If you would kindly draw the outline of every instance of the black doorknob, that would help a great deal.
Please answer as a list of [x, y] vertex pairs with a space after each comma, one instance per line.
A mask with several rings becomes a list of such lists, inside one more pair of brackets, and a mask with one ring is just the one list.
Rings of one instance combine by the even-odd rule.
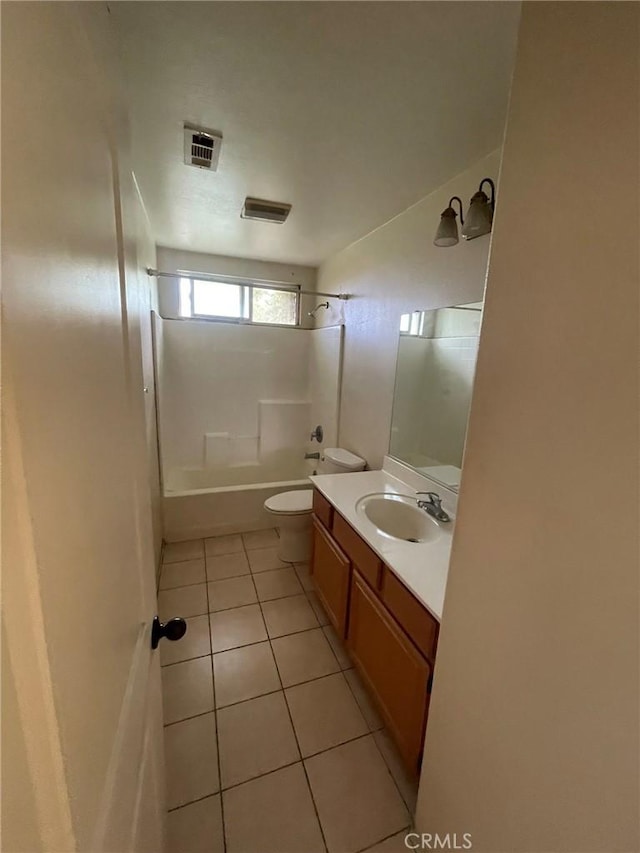
[[187, 630], [187, 622], [181, 617], [175, 617], [169, 620], [165, 623], [161, 623], [157, 614], [153, 620], [151, 638], [151, 645], [152, 649], [156, 649], [161, 638], [165, 638], [171, 641], [176, 641], [182, 638], [185, 634]]

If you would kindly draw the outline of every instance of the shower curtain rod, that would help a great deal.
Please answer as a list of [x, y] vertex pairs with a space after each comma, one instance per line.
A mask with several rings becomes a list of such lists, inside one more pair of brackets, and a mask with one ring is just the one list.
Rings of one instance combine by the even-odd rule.
[[188, 278], [197, 278], [198, 280], [220, 282], [225, 283], [225, 280], [232, 280], [227, 283], [241, 283], [245, 286], [281, 291], [287, 289], [302, 295], [315, 296], [321, 296], [341, 300], [348, 300], [351, 298], [350, 294], [337, 294], [299, 289], [286, 283], [275, 283], [256, 279], [249, 281], [243, 278], [229, 275], [217, 276], [211, 274], [199, 273], [172, 273], [157, 270], [149, 267], [147, 271], [148, 276], [171, 278], [175, 279]]

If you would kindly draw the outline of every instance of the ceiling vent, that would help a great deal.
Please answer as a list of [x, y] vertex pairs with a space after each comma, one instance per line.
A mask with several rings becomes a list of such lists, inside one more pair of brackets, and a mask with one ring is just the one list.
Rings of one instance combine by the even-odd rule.
[[242, 218], [275, 223], [284, 223], [288, 216], [292, 206], [289, 204], [269, 201], [248, 197], [245, 200], [241, 215]]
[[208, 130], [185, 124], [184, 129], [184, 162], [188, 165], [212, 171], [217, 170], [222, 140], [222, 135], [214, 131]]

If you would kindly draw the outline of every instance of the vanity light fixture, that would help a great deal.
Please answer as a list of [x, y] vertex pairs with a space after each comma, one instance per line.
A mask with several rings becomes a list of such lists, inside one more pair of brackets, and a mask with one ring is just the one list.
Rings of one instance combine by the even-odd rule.
[[[457, 213], [453, 206], [453, 202], [457, 201], [460, 208], [460, 220], [462, 227], [462, 237], [466, 240], [471, 240], [491, 232], [495, 202], [495, 186], [493, 180], [487, 177], [482, 179], [478, 191], [472, 196], [466, 217], [463, 217], [461, 199], [455, 196], [450, 199], [448, 206], [441, 214], [441, 220], [434, 239], [434, 245], [440, 247], [448, 247], [456, 245], [459, 241], [456, 217]], [[482, 188], [485, 183], [489, 185], [491, 193], [490, 199]]]
[[457, 213], [452, 205], [454, 201], [458, 202], [460, 209], [460, 220], [463, 225], [462, 202], [459, 197], [455, 196], [449, 200], [448, 207], [441, 213], [441, 220], [434, 239], [434, 245], [438, 247], [449, 247], [455, 245], [459, 242], [457, 222], [456, 221]]
[[[462, 229], [462, 235], [465, 240], [470, 240], [482, 236], [491, 232], [495, 201], [495, 186], [493, 182], [490, 178], [484, 178], [481, 182], [478, 191], [472, 196], [466, 218], [466, 222]], [[485, 183], [489, 184], [491, 191], [491, 198], [489, 198], [482, 188]]]

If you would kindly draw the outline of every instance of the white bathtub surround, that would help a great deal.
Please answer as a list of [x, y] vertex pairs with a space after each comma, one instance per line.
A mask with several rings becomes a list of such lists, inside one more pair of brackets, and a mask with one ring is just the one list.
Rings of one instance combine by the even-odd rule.
[[[159, 411], [161, 426], [161, 449], [163, 470], [229, 467], [246, 464], [263, 438], [268, 452], [281, 432], [300, 433], [298, 448], [303, 458], [307, 424], [295, 403], [308, 407], [309, 393], [308, 382], [309, 332], [301, 329], [287, 329], [192, 320], [160, 320], [163, 330], [161, 356], [159, 360]], [[273, 407], [278, 401], [287, 404], [279, 416], [262, 410], [261, 400]], [[210, 485], [225, 485], [219, 478]]]
[[277, 461], [280, 457], [285, 461], [293, 454], [303, 460], [309, 437], [307, 432], [310, 421], [311, 405], [310, 401], [277, 399], [275, 400], [260, 400], [258, 404], [259, 413], [258, 426], [258, 456], [261, 464]]
[[310, 341], [309, 362], [309, 383], [311, 406], [310, 420], [313, 425], [322, 424], [324, 431], [323, 447], [335, 447], [338, 443], [340, 398], [342, 370], [342, 358], [344, 343], [344, 325], [335, 325], [313, 330], [309, 334]]
[[444, 602], [454, 521], [440, 524], [441, 534], [435, 541], [415, 543], [392, 538], [380, 533], [373, 524], [356, 511], [356, 503], [369, 494], [382, 493], [414, 496], [417, 491], [435, 491], [441, 496], [445, 510], [455, 519], [457, 504], [457, 495], [434, 481], [419, 474], [395, 460], [385, 457], [383, 470], [369, 471], [343, 475], [319, 475], [311, 478], [312, 482], [389, 567], [428, 609], [436, 619], [441, 620]]
[[308, 478], [318, 465], [316, 460], [305, 460], [305, 452], [321, 451], [321, 446], [308, 439], [313, 428], [321, 423], [325, 432], [324, 445], [337, 435], [342, 351], [342, 327], [316, 330], [237, 325], [204, 321], [163, 320], [155, 318], [161, 448], [165, 515], [164, 536], [169, 541], [265, 528], [274, 525], [262, 506], [266, 498], [283, 490], [308, 487]]
[[[304, 464], [304, 453], [319, 447], [308, 440], [312, 429], [321, 423], [325, 431], [324, 446], [331, 446], [337, 434], [342, 350], [342, 328], [307, 330], [235, 325], [200, 321], [165, 321], [157, 317], [157, 366], [159, 378], [159, 410], [161, 426], [161, 448], [165, 488], [175, 492], [176, 471], [209, 471], [196, 488], [266, 482], [303, 476], [314, 467]], [[251, 475], [233, 470], [254, 466]]]
[[166, 541], [173, 542], [261, 530], [273, 527], [274, 521], [263, 507], [266, 499], [285, 490], [310, 488], [308, 478], [288, 481], [185, 491], [165, 494], [163, 498], [164, 535]]

